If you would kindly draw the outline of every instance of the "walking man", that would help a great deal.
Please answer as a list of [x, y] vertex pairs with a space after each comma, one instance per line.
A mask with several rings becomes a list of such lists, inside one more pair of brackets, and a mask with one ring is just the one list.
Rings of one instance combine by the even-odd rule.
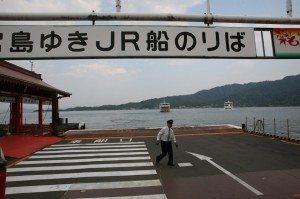
[[173, 120], [168, 120], [167, 122], [167, 126], [163, 127], [159, 132], [157, 136], [156, 146], [157, 145], [159, 145], [159, 140], [161, 144], [161, 154], [156, 157], [156, 163], [158, 164], [162, 158], [163, 159], [168, 153], [168, 159], [169, 157], [168, 164], [170, 166], [174, 166], [173, 159], [172, 140], [177, 148], [179, 146], [177, 145], [175, 135], [172, 128], [173, 122]]

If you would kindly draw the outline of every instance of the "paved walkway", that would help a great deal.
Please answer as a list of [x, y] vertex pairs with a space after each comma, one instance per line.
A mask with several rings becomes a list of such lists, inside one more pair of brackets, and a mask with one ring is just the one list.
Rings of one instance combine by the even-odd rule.
[[150, 157], [144, 141], [133, 142], [120, 142], [119, 140], [110, 142], [106, 140], [90, 140], [83, 143], [80, 141], [71, 141], [71, 142], [52, 145], [42, 150], [37, 152], [27, 160], [21, 162], [16, 166], [8, 169], [6, 198], [62, 198], [66, 199], [71, 198], [82, 198], [99, 197], [103, 198], [120, 197], [157, 198], [166, 198], [162, 188], [161, 182]]
[[206, 133], [183, 133], [176, 137], [180, 148], [174, 148], [175, 167], [167, 166], [167, 157], [161, 161], [158, 166], [155, 162], [155, 158], [160, 152], [160, 147], [155, 145], [155, 135], [136, 136], [134, 132], [131, 136], [90, 138], [69, 138], [38, 151], [29, 158], [8, 169], [7, 181], [6, 198], [10, 199], [41, 198], [45, 199], [60, 198], [100, 198], [104, 199], [111, 198], [119, 199], [138, 198], [159, 198], [180, 199], [185, 198], [196, 199], [200, 198], [207, 199], [251, 199], [268, 199], [297, 198], [300, 193], [300, 144], [284, 141], [271, 137], [265, 137], [226, 129], [228, 130]]

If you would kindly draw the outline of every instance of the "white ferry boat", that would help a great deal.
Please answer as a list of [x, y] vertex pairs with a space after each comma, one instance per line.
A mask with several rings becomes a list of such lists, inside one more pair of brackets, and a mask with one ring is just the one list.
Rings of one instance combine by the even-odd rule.
[[170, 110], [170, 103], [164, 102], [159, 104], [160, 112], [169, 112]]
[[228, 102], [224, 102], [224, 109], [233, 109], [233, 102], [227, 101]]

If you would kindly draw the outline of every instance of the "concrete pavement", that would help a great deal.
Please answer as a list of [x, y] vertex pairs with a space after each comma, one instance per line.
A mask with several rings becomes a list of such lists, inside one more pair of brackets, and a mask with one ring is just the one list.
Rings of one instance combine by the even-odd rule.
[[[8, 169], [28, 169], [28, 171], [8, 172], [7, 193], [7, 198], [102, 198], [114, 197], [153, 198], [198, 198], [210, 199], [225, 198], [257, 198], [270, 199], [293, 198], [296, 194], [300, 194], [300, 145], [296, 143], [291, 143], [268, 137], [263, 137], [240, 132], [221, 131], [213, 133], [177, 135], [179, 148], [174, 148], [175, 167], [167, 166], [167, 157], [161, 161], [158, 166], [155, 162], [155, 156], [160, 153], [160, 147], [155, 145], [155, 136], [130, 136], [126, 138], [100, 138], [65, 140], [32, 155], [40, 158], [27, 159]], [[201, 155], [210, 158], [202, 160], [187, 152]], [[40, 167], [53, 168], [53, 170], [33, 170]], [[21, 188], [32, 191], [28, 193], [22, 193]], [[110, 182], [111, 187], [107, 187]], [[15, 190], [20, 190], [17, 194]]]

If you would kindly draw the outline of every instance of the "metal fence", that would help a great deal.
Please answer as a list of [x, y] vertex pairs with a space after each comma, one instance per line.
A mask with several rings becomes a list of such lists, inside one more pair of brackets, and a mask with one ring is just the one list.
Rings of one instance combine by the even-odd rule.
[[278, 120], [275, 118], [271, 119], [259, 118], [250, 118], [246, 117], [245, 120], [245, 128], [247, 131], [251, 131], [261, 133], [268, 135], [290, 139], [295, 139], [300, 140], [300, 136], [299, 121], [297, 120], [288, 120], [290, 119], [282, 120]]

